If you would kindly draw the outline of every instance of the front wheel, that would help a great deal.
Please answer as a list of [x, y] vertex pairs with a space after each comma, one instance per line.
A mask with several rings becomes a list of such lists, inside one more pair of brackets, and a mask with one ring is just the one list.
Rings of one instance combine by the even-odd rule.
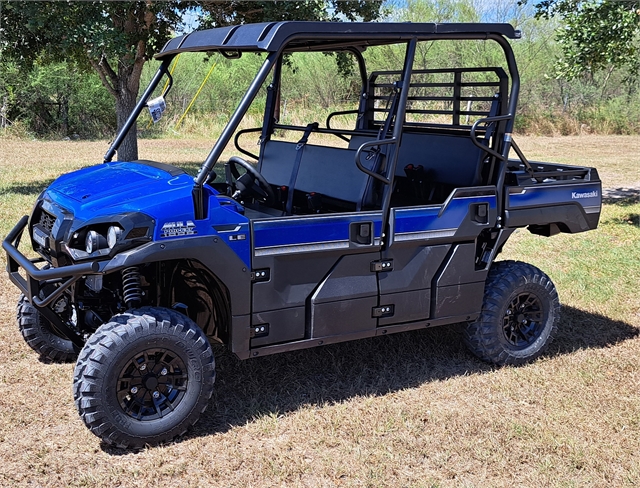
[[67, 339], [57, 332], [49, 321], [44, 317], [40, 313], [29, 301], [22, 293], [18, 301], [16, 313], [18, 327], [26, 343], [46, 361], [63, 363], [75, 361], [78, 355], [78, 350], [71, 341]]
[[167, 442], [182, 434], [197, 421], [212, 395], [215, 376], [214, 356], [208, 340], [200, 328], [186, 316], [172, 310], [155, 307], [143, 307], [114, 317], [95, 332], [81, 351], [74, 373], [74, 398], [81, 417], [89, 429], [106, 443], [117, 447], [135, 449]]
[[503, 261], [494, 263], [487, 277], [481, 314], [475, 322], [469, 324], [465, 331], [464, 342], [473, 354], [485, 361], [500, 365], [509, 364], [516, 365], [525, 363], [538, 357], [545, 351], [556, 335], [560, 312], [560, 305], [557, 292], [553, 283], [547, 275], [537, 268], [529, 264], [515, 261]]

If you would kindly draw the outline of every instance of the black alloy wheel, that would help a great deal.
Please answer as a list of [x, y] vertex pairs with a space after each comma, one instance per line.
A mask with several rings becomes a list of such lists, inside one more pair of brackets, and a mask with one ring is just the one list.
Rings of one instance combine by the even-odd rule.
[[485, 284], [485, 291], [480, 316], [466, 327], [463, 340], [470, 351], [484, 361], [500, 365], [510, 364], [517, 365], [529, 362], [543, 354], [556, 335], [560, 312], [560, 305], [557, 292], [553, 283], [547, 275], [537, 268], [529, 264], [516, 261], [501, 261], [493, 264], [488, 274]]
[[74, 373], [74, 398], [80, 415], [87, 427], [107, 444], [121, 448], [139, 449], [145, 446], [170, 442], [196, 423], [212, 395], [215, 378], [215, 361], [209, 341], [197, 324], [177, 311], [158, 307], [143, 307], [113, 317], [108, 323], [102, 325], [88, 340], [81, 352]]
[[507, 307], [505, 315], [503, 319], [503, 329], [506, 340], [512, 345], [519, 349], [523, 349], [530, 346], [539, 337], [544, 325], [544, 312], [542, 304], [538, 296], [532, 293], [523, 293], [516, 296]]
[[132, 358], [121, 371], [118, 379], [117, 396], [121, 407], [126, 414], [137, 420], [145, 421], [158, 419], [175, 410], [182, 400], [188, 387], [188, 380], [187, 367], [179, 355], [168, 349], [148, 349]]

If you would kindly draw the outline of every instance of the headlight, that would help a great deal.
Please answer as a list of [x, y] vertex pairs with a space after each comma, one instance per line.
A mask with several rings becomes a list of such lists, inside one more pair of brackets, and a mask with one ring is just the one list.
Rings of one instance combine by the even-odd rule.
[[113, 248], [121, 237], [123, 231], [121, 227], [117, 226], [112, 226], [108, 228], [107, 239], [107, 244], [110, 250]]
[[88, 254], [91, 254], [96, 251], [107, 247], [107, 242], [104, 236], [100, 234], [94, 230], [90, 230], [87, 234], [85, 242], [85, 249]]
[[142, 213], [135, 212], [125, 215], [116, 215], [106, 221], [101, 221], [97, 219], [83, 222], [86, 225], [70, 229], [61, 243], [68, 255], [75, 261], [100, 258], [112, 257], [118, 252], [127, 250], [152, 240], [154, 222], [152, 218]]

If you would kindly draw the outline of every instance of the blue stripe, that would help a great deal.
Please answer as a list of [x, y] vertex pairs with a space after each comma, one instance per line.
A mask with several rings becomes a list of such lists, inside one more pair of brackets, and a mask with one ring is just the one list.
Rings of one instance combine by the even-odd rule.
[[[523, 193], [513, 193], [508, 194], [508, 208], [534, 207], [561, 203], [578, 202], [582, 207], [597, 206], [601, 206], [601, 188], [599, 184], [580, 185], [573, 184], [565, 186], [559, 186], [527, 187]], [[597, 192], [597, 196], [585, 198], [574, 198], [575, 193], [581, 194], [591, 192]]]
[[481, 197], [463, 197], [453, 199], [439, 218], [438, 215], [442, 207], [436, 206], [417, 208], [398, 209], [394, 210], [394, 233], [397, 234], [458, 228], [469, 212], [469, 205], [476, 203], [488, 203], [492, 209], [496, 207], [496, 196], [483, 196]]
[[304, 218], [299, 217], [253, 222], [254, 249], [278, 246], [284, 246], [339, 241], [345, 241], [349, 239], [349, 225], [353, 222], [374, 221], [374, 237], [380, 238], [382, 229], [381, 214], [370, 214], [365, 213], [357, 215], [324, 216], [312, 216]]

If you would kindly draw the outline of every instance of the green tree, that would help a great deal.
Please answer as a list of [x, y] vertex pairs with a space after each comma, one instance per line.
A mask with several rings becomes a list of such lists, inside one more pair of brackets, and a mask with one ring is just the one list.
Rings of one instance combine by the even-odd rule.
[[[117, 126], [121, 128], [135, 104], [140, 84], [140, 77], [145, 61], [167, 41], [181, 22], [180, 9], [189, 5], [184, 2], [155, 2], [148, 1], [112, 2], [89, 1], [85, 2], [30, 2], [2, 1], [0, 15], [0, 54], [3, 58], [12, 60], [28, 70], [37, 59], [42, 63], [54, 63], [64, 61], [72, 61], [83, 70], [94, 69], [108, 91], [115, 99]], [[137, 159], [137, 143], [135, 126], [117, 152], [120, 160]]]
[[[382, 0], [369, 1], [361, 0], [342, 1], [331, 0], [279, 1], [270, 2], [172, 1], [55, 1], [26, 2], [11, 0], [0, 0], [0, 56], [9, 59], [23, 67], [30, 67], [37, 59], [44, 62], [72, 61], [81, 68], [95, 70], [103, 84], [115, 100], [118, 129], [123, 126], [136, 102], [143, 65], [175, 32], [182, 24], [182, 13], [190, 9], [200, 17], [202, 27], [218, 26], [251, 22], [291, 20], [371, 20], [379, 18]], [[118, 160], [129, 160], [138, 158], [135, 126], [118, 149]]]
[[591, 75], [604, 69], [630, 68], [632, 73], [637, 73], [640, 63], [638, 57], [638, 35], [640, 31], [640, 0], [543, 0], [535, 5], [538, 16], [547, 18], [556, 15], [562, 20], [563, 26], [558, 32], [557, 37], [564, 55], [559, 65], [559, 74], [570, 79], [586, 73]]
[[381, 16], [383, 0], [315, 0], [293, 1], [243, 1], [203, 0], [200, 4], [205, 14], [202, 19], [202, 25], [207, 27], [270, 21], [306, 20], [313, 21], [338, 21], [342, 20], [355, 21], [371, 21], [376, 20]]

